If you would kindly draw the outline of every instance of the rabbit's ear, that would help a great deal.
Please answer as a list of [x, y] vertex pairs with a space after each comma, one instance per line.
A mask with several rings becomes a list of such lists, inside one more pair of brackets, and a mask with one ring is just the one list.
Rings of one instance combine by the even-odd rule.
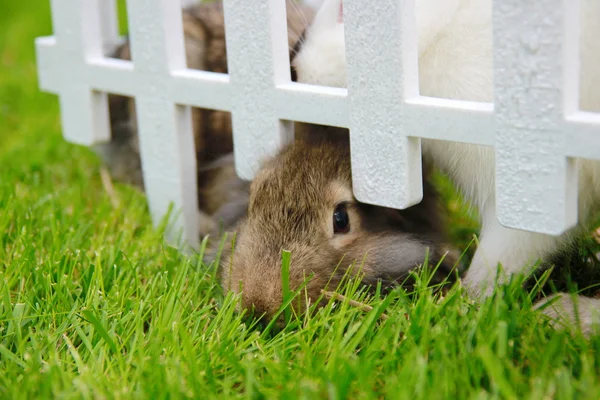
[[325, 0], [318, 12], [311, 26], [311, 31], [315, 33], [332, 29], [339, 23], [343, 23], [343, 4], [341, 0]]

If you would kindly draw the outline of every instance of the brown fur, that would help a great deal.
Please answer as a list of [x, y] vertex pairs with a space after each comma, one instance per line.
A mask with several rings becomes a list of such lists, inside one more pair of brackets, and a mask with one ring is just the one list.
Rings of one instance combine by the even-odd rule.
[[[234, 164], [230, 163], [225, 167], [227, 171], [217, 171], [213, 168], [206, 168], [206, 165], [227, 155], [233, 151], [231, 118], [229, 113], [221, 111], [192, 108], [194, 138], [198, 162], [199, 204], [200, 210], [214, 210], [220, 207], [223, 200], [223, 191], [217, 191], [221, 194], [215, 198], [205, 195], [213, 192], [205, 187], [215, 184], [215, 178], [226, 177], [230, 182]], [[187, 67], [192, 68], [227, 74], [227, 60], [223, 11], [222, 2], [193, 5], [182, 12]], [[109, 104], [112, 132], [112, 139], [109, 143], [98, 145], [94, 148], [104, 161], [115, 179], [143, 189], [143, 179], [137, 132], [137, 124], [133, 99], [116, 95], [109, 95]], [[314, 12], [310, 7], [305, 7], [288, 0], [286, 4], [287, 8], [288, 40], [291, 54], [305, 27], [313, 20]], [[113, 56], [120, 59], [131, 60], [130, 44], [127, 42], [116, 50]]]
[[[365, 257], [362, 267], [365, 283], [374, 284], [380, 280], [389, 285], [396, 283], [424, 260], [427, 246], [431, 248], [431, 264], [436, 264], [444, 254], [443, 239], [439, 224], [440, 216], [433, 187], [426, 186], [425, 201], [405, 211], [373, 206], [357, 202], [352, 195], [349, 145], [345, 140], [299, 141], [287, 147], [264, 165], [251, 185], [247, 218], [241, 223], [233, 255], [222, 265], [220, 273], [224, 289], [238, 292], [241, 286], [243, 307], [254, 309], [255, 313], [271, 317], [282, 305], [281, 250], [291, 251], [290, 284], [292, 290], [299, 288], [307, 277], [314, 274], [306, 288], [306, 293], [313, 303], [319, 296], [322, 288], [335, 289], [354, 260], [360, 265]], [[332, 218], [336, 205], [347, 201], [351, 228], [347, 234], [334, 234]], [[454, 264], [455, 259], [451, 257], [443, 262], [447, 272]], [[302, 310], [303, 304], [295, 304]]]

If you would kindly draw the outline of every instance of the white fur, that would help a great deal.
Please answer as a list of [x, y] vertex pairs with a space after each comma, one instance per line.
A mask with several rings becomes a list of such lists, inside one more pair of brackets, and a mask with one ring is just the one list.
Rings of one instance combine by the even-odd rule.
[[[491, 0], [416, 0], [416, 14], [419, 39], [418, 46], [419, 60], [420, 94], [426, 96], [463, 100], [491, 102], [493, 97]], [[478, 207], [482, 218], [482, 228], [478, 248], [468, 272], [463, 282], [472, 294], [491, 294], [493, 278], [499, 262], [507, 274], [523, 272], [539, 258], [550, 254], [569, 241], [572, 231], [558, 237], [508, 229], [499, 224], [495, 214], [494, 154], [492, 149], [473, 145], [423, 139], [422, 146], [425, 156], [430, 158], [451, 177], [472, 204]], [[325, 0], [305, 38], [304, 45], [293, 62], [300, 82], [340, 87], [346, 87], [346, 67], [343, 23], [337, 22], [337, 11], [341, 0]], [[600, 40], [600, 26], [597, 22], [600, 15], [600, 0], [582, 0], [582, 12], [584, 16], [582, 37], [581, 108], [587, 111], [600, 111]], [[579, 222], [584, 225], [600, 202], [600, 162], [578, 160], [580, 181], [579, 196]]]
[[304, 4], [309, 6], [316, 10], [318, 10], [323, 3], [324, 0], [304, 0], [303, 2]]

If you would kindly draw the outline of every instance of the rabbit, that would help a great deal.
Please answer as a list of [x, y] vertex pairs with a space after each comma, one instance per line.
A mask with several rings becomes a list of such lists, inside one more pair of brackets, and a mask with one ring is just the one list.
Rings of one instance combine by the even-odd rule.
[[[402, 281], [410, 271], [422, 264], [429, 247], [431, 266], [441, 262], [438, 273], [440, 278], [451, 271], [459, 257], [445, 246], [441, 213], [434, 187], [424, 181], [425, 194], [423, 203], [402, 211], [359, 203], [352, 195], [349, 142], [340, 135], [333, 139], [299, 139], [283, 148], [278, 154], [263, 163], [251, 185], [247, 215], [240, 222], [234, 248], [223, 253], [224, 259], [218, 270], [223, 290], [241, 294], [241, 307], [265, 319], [272, 319], [282, 304], [281, 252], [286, 249], [291, 252], [289, 283], [291, 291], [297, 290], [309, 275], [314, 274], [305, 287], [307, 297], [314, 305], [324, 289], [335, 290], [351, 264], [357, 261], [352, 273], [362, 272], [362, 283], [372, 287], [381, 281], [386, 289]], [[300, 298], [293, 306], [300, 313], [307, 309]]]
[[[256, 246], [255, 251], [259, 251], [262, 246], [261, 241], [253, 243], [247, 233], [256, 213], [247, 216], [250, 197], [250, 183], [239, 179], [235, 172], [232, 150], [230, 121], [226, 113], [194, 109], [194, 131], [198, 156], [199, 207], [203, 223], [200, 235], [209, 234], [214, 238], [224, 231], [233, 232], [241, 229], [239, 237], [245, 248]], [[442, 236], [442, 219], [433, 187], [425, 180], [423, 202], [417, 206], [400, 212], [393, 210], [363, 205], [350, 212], [359, 212], [370, 220], [364, 229], [372, 229], [373, 235], [363, 233], [365, 249], [374, 248], [381, 239], [382, 246], [387, 239], [386, 253], [378, 251], [379, 263], [378, 276], [373, 271], [373, 262], [370, 263], [371, 273], [366, 281], [373, 284], [379, 279], [387, 279], [387, 284], [392, 284], [411, 268], [423, 262], [426, 246], [436, 245], [432, 258], [438, 260], [442, 250], [437, 248], [437, 237]], [[224, 35], [222, 7], [219, 2], [186, 9], [183, 14], [185, 41], [188, 67], [226, 73], [227, 69]], [[98, 150], [117, 178], [144, 188], [138, 151], [134, 103], [130, 99], [119, 96], [111, 96], [111, 122], [113, 129], [113, 140]], [[302, 144], [291, 146], [298, 151], [325, 149], [330, 152], [348, 155], [348, 129], [325, 127], [296, 122], [295, 136]], [[298, 50], [306, 23], [312, 20], [312, 12], [288, 2], [288, 37], [292, 55]], [[218, 248], [210, 240], [203, 262], [210, 263], [216, 259]], [[299, 188], [310, 187], [312, 176], [321, 176], [316, 164], [309, 168], [311, 174], [304, 177], [305, 183], [299, 182]], [[116, 51], [115, 58], [130, 59], [129, 47], [127, 43]], [[338, 147], [323, 147], [320, 137], [326, 137]], [[314, 267], [322, 272], [331, 267], [328, 262]], [[245, 276], [250, 285], [261, 276]], [[302, 190], [294, 195], [299, 200], [305, 198], [306, 194]], [[349, 178], [348, 167], [342, 177], [345, 183]], [[264, 233], [278, 232], [276, 225]], [[359, 247], [356, 241], [351, 248], [357, 252]], [[274, 283], [267, 290], [276, 290], [278, 286]], [[291, 78], [296, 80], [295, 71], [291, 70]], [[353, 235], [357, 227], [355, 220], [352, 230]], [[282, 168], [277, 171], [282, 174], [288, 173]], [[394, 262], [400, 263], [400, 269], [394, 267]], [[451, 265], [449, 255], [445, 265]], [[285, 227], [294, 221], [283, 222]], [[272, 171], [268, 176], [276, 177]], [[267, 202], [264, 207], [273, 206]], [[383, 260], [384, 254], [390, 260]]]
[[[187, 67], [227, 74], [227, 64], [223, 10], [222, 3], [218, 2], [204, 3], [184, 9], [182, 13]], [[113, 133], [111, 142], [95, 146], [96, 151], [109, 167], [115, 179], [143, 188], [135, 112], [135, 106], [133, 100], [124, 96], [110, 95], [109, 104]], [[227, 112], [193, 108], [194, 137], [199, 165], [208, 162], [233, 151], [231, 119]], [[306, 25], [312, 21], [314, 13], [310, 7], [305, 7], [288, 0], [287, 7], [288, 38], [290, 49], [292, 49]], [[130, 45], [127, 41], [114, 52], [113, 57], [126, 60], [131, 60]]]
[[[481, 300], [492, 294], [496, 275], [496, 268], [499, 262], [505, 272], [498, 278], [500, 283], [512, 274], [530, 271], [538, 258], [546, 259], [555, 252], [571, 244], [574, 236], [580, 234], [590, 223], [593, 216], [598, 210], [600, 195], [600, 163], [588, 160], [577, 160], [579, 179], [579, 225], [559, 237], [510, 229], [499, 224], [495, 211], [495, 163], [493, 149], [469, 144], [422, 139], [423, 155], [450, 177], [470, 202], [479, 209], [482, 225], [478, 247], [462, 282], [471, 296]], [[493, 102], [492, 0], [416, 0], [416, 15], [418, 43], [420, 94], [425, 96], [484, 102]], [[293, 65], [299, 82], [339, 87], [346, 87], [346, 64], [342, 4], [342, 0], [325, 0], [307, 31], [293, 61]], [[600, 25], [596, 23], [600, 11], [600, 2], [593, 0], [582, 0], [582, 11], [580, 110], [600, 112], [600, 70], [597, 66], [600, 55]], [[600, 308], [600, 300], [585, 300], [585, 307]], [[592, 321], [588, 318], [581, 325], [589, 327]], [[567, 312], [566, 318], [574, 317]]]
[[[222, 228], [227, 230], [234, 226], [234, 220], [244, 213], [249, 184], [239, 179], [235, 173], [232, 155], [233, 145], [231, 119], [229, 113], [221, 111], [193, 108], [192, 116], [198, 171], [198, 197], [200, 221], [200, 235], [213, 234]], [[99, 155], [115, 180], [132, 185], [143, 191], [144, 186], [137, 131], [135, 104], [132, 98], [109, 94], [110, 123], [112, 130], [111, 141], [93, 146], [93, 150]], [[207, 3], [202, 3], [184, 8], [182, 12], [187, 67], [221, 73], [227, 73], [227, 63], [223, 9], [222, 1]], [[292, 53], [303, 29], [313, 20], [314, 9], [287, 0], [287, 19], [289, 48]], [[112, 57], [131, 61], [130, 45], [127, 41], [112, 52]], [[220, 203], [226, 203], [228, 207], [220, 207]]]

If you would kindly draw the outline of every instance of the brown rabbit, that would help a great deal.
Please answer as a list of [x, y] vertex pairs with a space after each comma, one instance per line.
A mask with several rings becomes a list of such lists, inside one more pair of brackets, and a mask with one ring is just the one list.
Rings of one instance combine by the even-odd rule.
[[[358, 253], [381, 248], [386, 249], [385, 253], [378, 250], [368, 256], [368, 260], [376, 258], [375, 264], [369, 260], [365, 282], [373, 284], [379, 280], [391, 283], [424, 259], [426, 245], [436, 243], [440, 230], [436, 198], [433, 188], [425, 181], [423, 202], [409, 210], [399, 211], [352, 202], [348, 206], [348, 211], [353, 218], [351, 231], [345, 238], [354, 238], [348, 246], [320, 254], [320, 246], [314, 249], [315, 258], [311, 269], [318, 273], [317, 286], [333, 272], [331, 260], [337, 257], [338, 262], [346, 251], [348, 257], [358, 257]], [[214, 239], [222, 230], [235, 231], [240, 220], [244, 221], [248, 207], [249, 183], [239, 179], [235, 172], [232, 154], [231, 122], [227, 113], [217, 111], [193, 109], [193, 120], [198, 162], [199, 202], [202, 223], [201, 234], [211, 233]], [[277, 179], [290, 175], [289, 165], [302, 161], [301, 170], [306, 172], [296, 180], [297, 201], [306, 204], [318, 203], [319, 197], [315, 197], [315, 184], [320, 182], [323, 193], [333, 190], [323, 181], [330, 174], [339, 174], [339, 181], [351, 196], [347, 129], [297, 123], [296, 137], [303, 140], [302, 144], [294, 145], [282, 153], [261, 172], [259, 179]], [[184, 11], [183, 16], [186, 52], [188, 67], [227, 73], [222, 7], [220, 3], [198, 5]], [[97, 148], [116, 179], [143, 187], [134, 105], [132, 100], [121, 96], [110, 96], [110, 103], [113, 137], [111, 142]], [[301, 31], [312, 18], [312, 11], [288, 2], [288, 25], [290, 48], [301, 39]], [[259, 253], [269, 241], [253, 243], [251, 230], [256, 213], [252, 211], [240, 233], [242, 255], [245, 247]], [[258, 287], [259, 276], [243, 275], [244, 267], [233, 263], [230, 278]], [[265, 293], [276, 293], [278, 286], [276, 263], [272, 264], [273, 274], [267, 274], [264, 284]], [[317, 157], [319, 151], [334, 155], [306, 165], [307, 160], [302, 160], [302, 149]], [[294, 222], [282, 220], [280, 225], [275, 225], [265, 231], [264, 235], [275, 234]], [[116, 51], [115, 58], [130, 59], [129, 46], [127, 43]], [[211, 243], [206, 261], [210, 261], [216, 254], [216, 243]], [[365, 219], [363, 225], [354, 220], [353, 212]], [[325, 146], [320, 142], [324, 137], [334, 140]], [[435, 245], [434, 254], [437, 261], [441, 252]], [[302, 257], [302, 251], [294, 251], [293, 258]], [[226, 272], [223, 276], [223, 286], [229, 280]], [[268, 200], [261, 207], [266, 209], [272, 205]], [[314, 188], [306, 193], [302, 191], [303, 187]], [[290, 160], [279, 165], [279, 158]], [[344, 273], [338, 270], [338, 278]], [[299, 245], [305, 238], [299, 238]]]
[[[198, 164], [199, 208], [206, 214], [211, 214], [221, 207], [223, 201], [229, 204], [220, 214], [230, 220], [244, 210], [233, 205], [246, 204], [240, 199], [248, 190], [248, 183], [241, 181], [234, 173], [233, 161], [230, 154], [233, 150], [231, 121], [229, 113], [221, 111], [192, 108], [193, 127]], [[187, 67], [222, 73], [227, 73], [227, 63], [223, 9], [221, 1], [190, 6], [182, 11]], [[94, 147], [113, 177], [117, 180], [143, 189], [143, 177], [139, 149], [135, 108], [133, 99], [116, 95], [109, 95], [109, 104], [112, 133], [111, 141]], [[314, 14], [313, 9], [289, 0], [286, 2], [289, 49], [291, 53], [297, 48], [296, 44], [305, 28], [312, 21]], [[131, 60], [130, 44], [126, 42], [114, 52], [113, 57], [126, 60]], [[205, 221], [202, 233], [206, 232], [211, 221]]]
[[[282, 306], [281, 250], [291, 251], [290, 290], [297, 289], [309, 275], [315, 274], [304, 289], [313, 303], [325, 288], [335, 289], [351, 264], [355, 261], [361, 266], [365, 284], [373, 285], [382, 280], [384, 287], [399, 283], [408, 272], [424, 262], [427, 248], [430, 247], [430, 264], [436, 265], [446, 252], [442, 243], [441, 220], [434, 189], [424, 181], [424, 201], [408, 210], [402, 211], [359, 203], [352, 195], [349, 142], [338, 140], [311, 141], [297, 141], [284, 149], [261, 168], [251, 186], [247, 217], [240, 224], [234, 250], [220, 267], [220, 275], [223, 288], [238, 293], [241, 287], [243, 308], [253, 309], [255, 314], [271, 317]], [[446, 274], [454, 265], [457, 257], [453, 254], [445, 258], [441, 266]], [[304, 305], [296, 304], [301, 311]]]

